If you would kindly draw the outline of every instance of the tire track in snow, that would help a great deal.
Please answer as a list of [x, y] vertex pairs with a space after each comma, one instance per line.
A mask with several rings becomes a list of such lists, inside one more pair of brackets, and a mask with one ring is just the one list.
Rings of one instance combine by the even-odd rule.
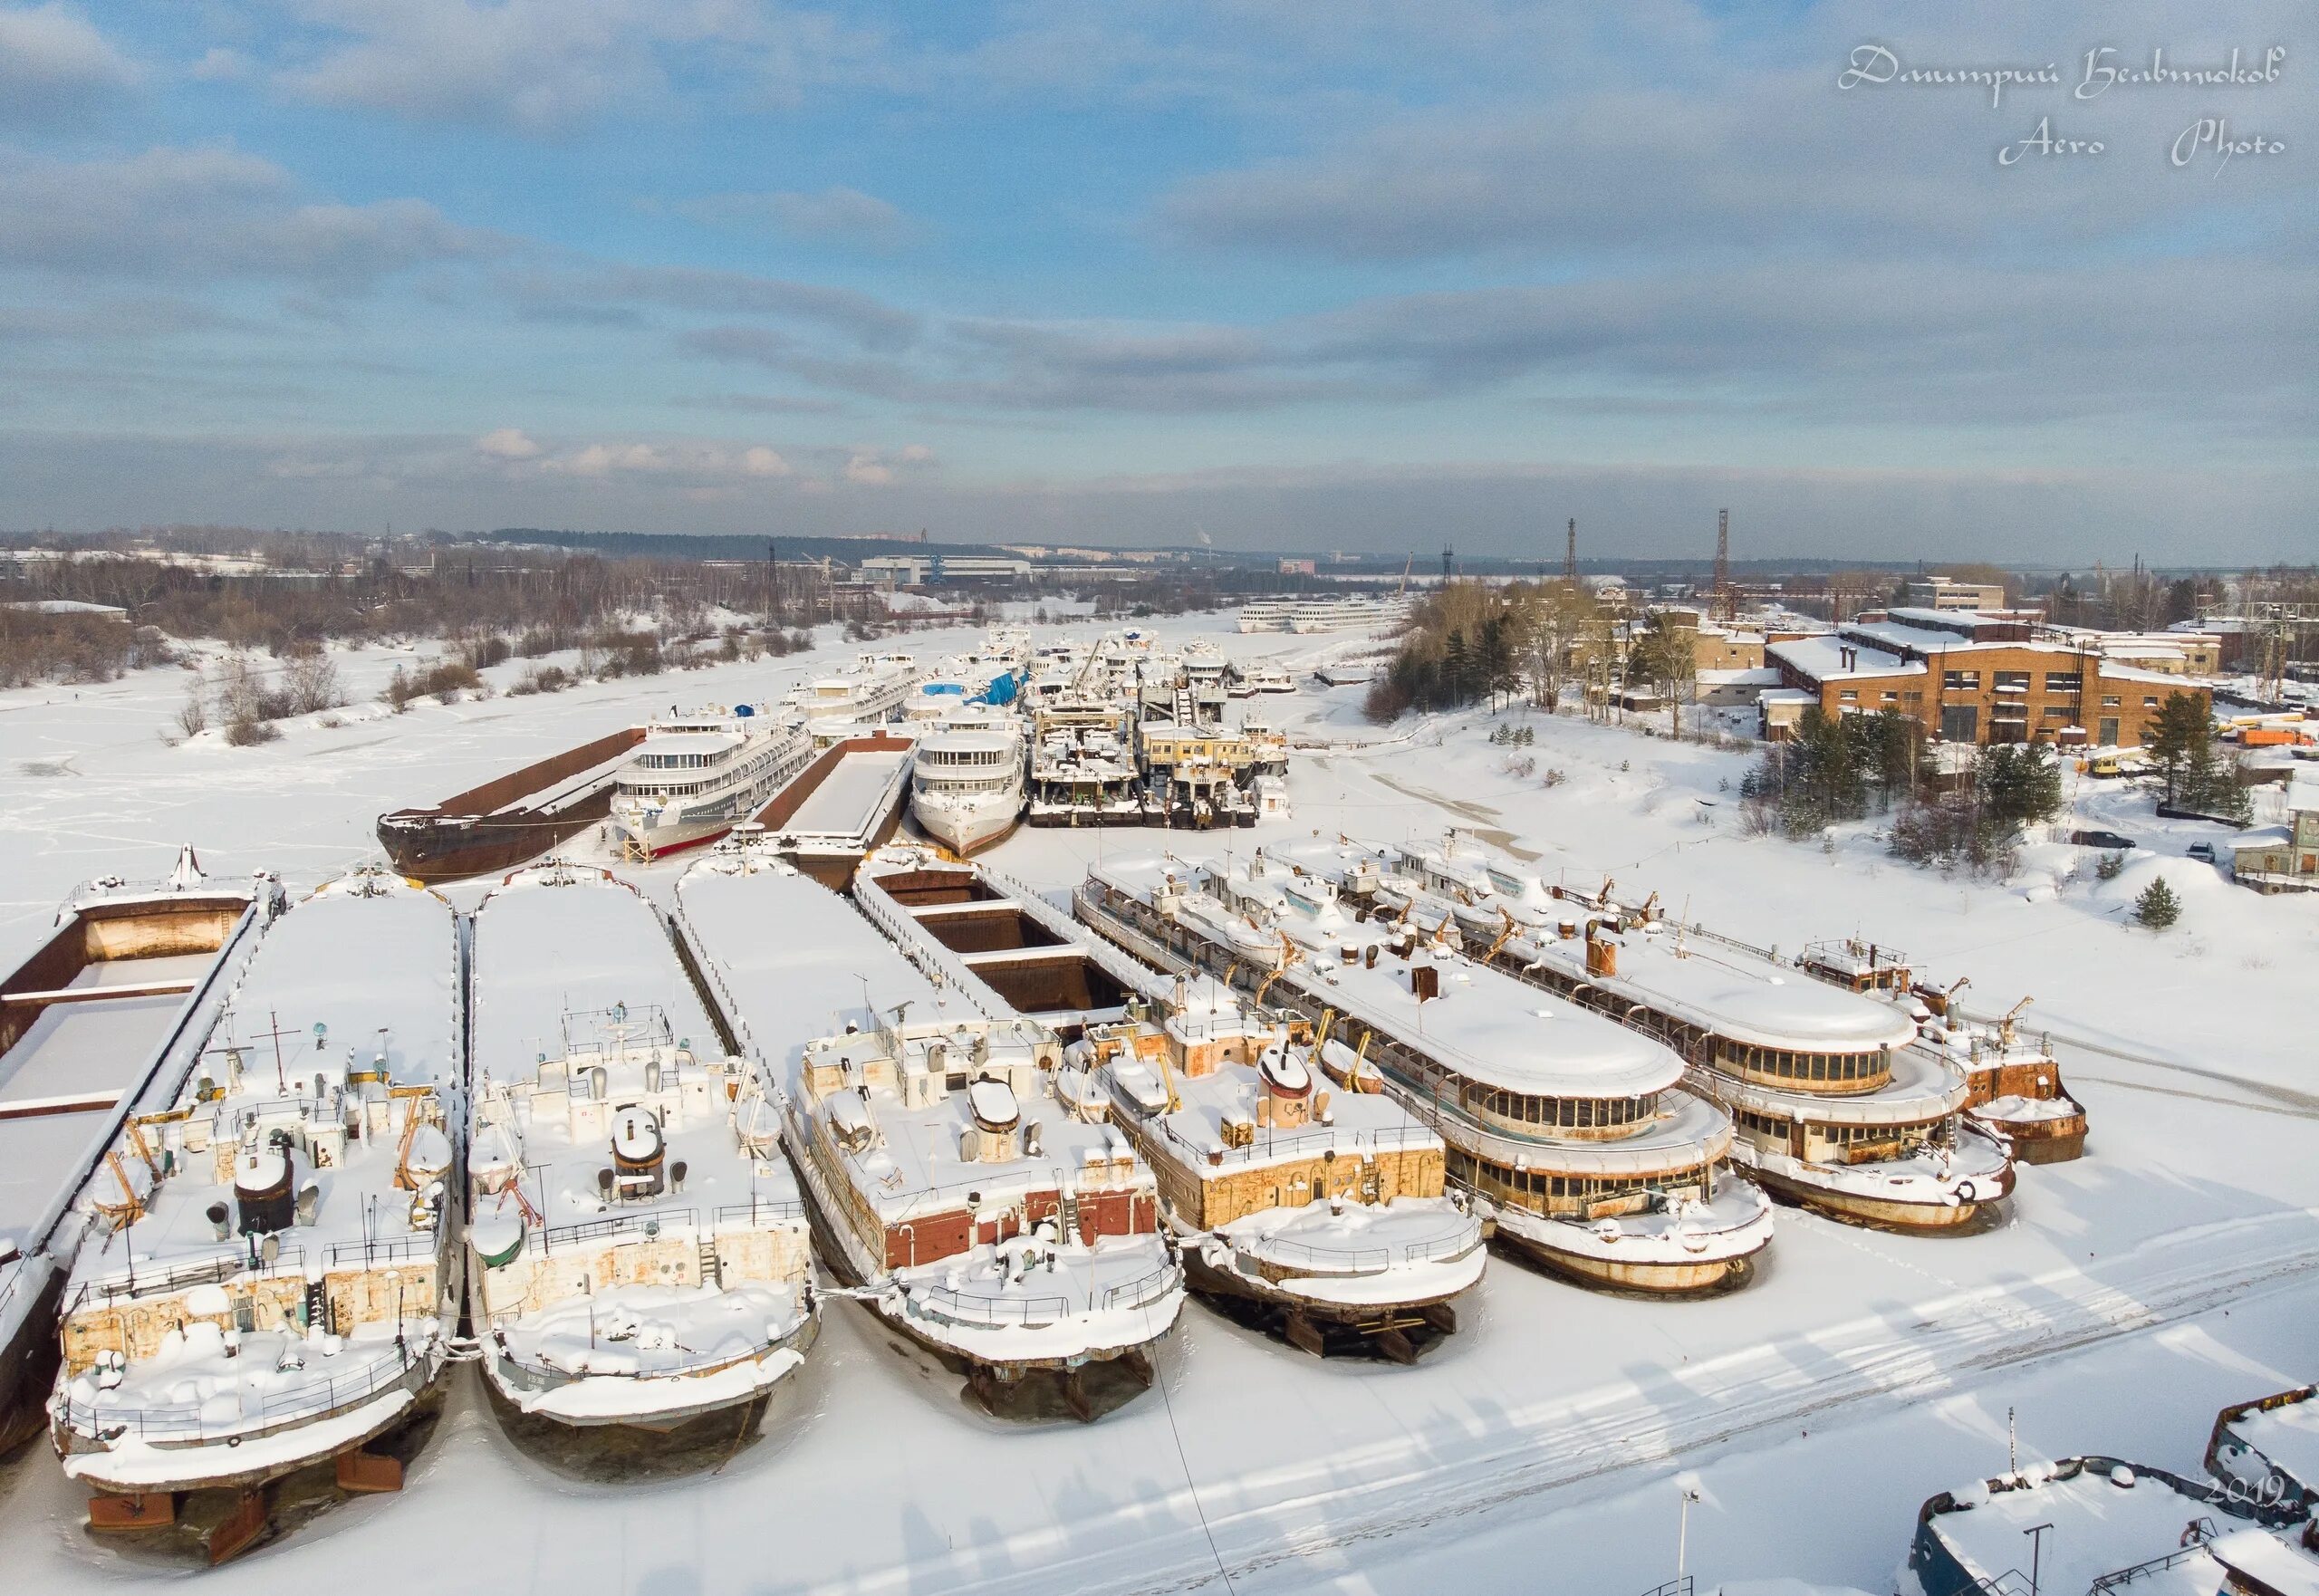
[[[1444, 1461], [1405, 1428], [1361, 1448], [1333, 1450], [1326, 1462], [1203, 1481], [1199, 1498], [1235, 1582], [1328, 1553], [1487, 1514], [1507, 1505], [1718, 1447], [1879, 1399], [1924, 1399], [1986, 1374], [2054, 1359], [2205, 1312], [2220, 1304], [2319, 1273], [2319, 1210], [2288, 1208], [2154, 1237], [2095, 1271], [2068, 1266], [2021, 1282], [1955, 1292], [1889, 1317], [1872, 1315], [1662, 1371], [1681, 1399], [1622, 1382], [1545, 1401], [1502, 1419], [1485, 1447]], [[1025, 1531], [977, 1545], [942, 1568], [944, 1591], [1018, 1589], [1025, 1569], [1038, 1569], [1042, 1583], [1099, 1596], [1168, 1596], [1219, 1583], [1186, 1488], [1125, 1505], [1100, 1518]], [[847, 1590], [920, 1589], [933, 1569], [914, 1563], [849, 1582]], [[972, 1564], [995, 1562], [1011, 1571], [1005, 1578], [979, 1576]], [[1135, 1545], [1134, 1573], [1120, 1578], [1120, 1551]], [[2020, 1300], [2030, 1288], [2057, 1299], [2048, 1306]], [[1171, 1523], [1154, 1536], [1150, 1521], [1164, 1514]]]

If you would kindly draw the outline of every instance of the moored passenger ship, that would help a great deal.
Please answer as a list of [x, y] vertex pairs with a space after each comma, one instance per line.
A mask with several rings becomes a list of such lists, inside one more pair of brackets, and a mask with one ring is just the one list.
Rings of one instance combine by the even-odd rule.
[[1736, 1144], [1731, 1120], [1714, 1104], [1680, 1091], [1684, 1065], [1668, 1050], [1570, 1004], [1552, 1001], [1405, 926], [1347, 914], [1326, 873], [1356, 861], [1354, 851], [1324, 848], [1235, 865], [1161, 860], [1104, 863], [1091, 872], [1074, 904], [1082, 920], [1166, 970], [1221, 973], [1335, 1031], [1323, 1064], [1351, 1082], [1373, 1067], [1388, 1090], [1445, 1139], [1450, 1182], [1490, 1205], [1498, 1238], [1534, 1262], [1588, 1282], [1650, 1292], [1689, 1292], [1743, 1282], [1773, 1233], [1770, 1203], [1757, 1186], [1721, 1166]]
[[395, 1489], [402, 1475], [392, 1437], [433, 1409], [457, 1312], [453, 1173], [465, 1048], [456, 915], [441, 898], [382, 871], [364, 871], [326, 885], [273, 924], [172, 1107], [131, 1118], [95, 1189], [111, 1200], [114, 1234], [83, 1254], [63, 1322], [63, 1370], [52, 1404], [53, 1437], [68, 1475], [95, 1488], [91, 1524], [109, 1530], [168, 1527], [178, 1492], [226, 1488], [240, 1495], [207, 1540], [213, 1561], [251, 1544], [267, 1527], [266, 1486], [308, 1466], [335, 1460], [341, 1490]]
[[1899, 1229], [1938, 1231], [1966, 1226], [2011, 1192], [2015, 1174], [2006, 1145], [1959, 1114], [1969, 1095], [1964, 1074], [1936, 1052], [1913, 1046], [1918, 1026], [1908, 1009], [1879, 998], [1836, 990], [1741, 944], [1668, 923], [1653, 899], [1638, 908], [1564, 894], [1499, 861], [1474, 870], [1449, 851], [1379, 850], [1375, 902], [1471, 942], [1488, 937], [1487, 958], [1526, 982], [1610, 1015], [1673, 1047], [1689, 1064], [1689, 1087], [1725, 1107], [1737, 1125], [1732, 1161], [1776, 1193], [1838, 1217]]
[[775, 860], [737, 848], [700, 861], [679, 885], [679, 924], [719, 1004], [777, 1082], [783, 1132], [816, 1218], [826, 1261], [861, 1289], [884, 1321], [967, 1373], [972, 1389], [995, 1409], [1034, 1383], [1059, 1379], [1063, 1403], [1084, 1419], [1106, 1404], [1088, 1378], [1100, 1364], [1124, 1371], [1136, 1389], [1151, 1380], [1150, 1349], [1178, 1318], [1185, 1291], [1160, 1235], [1155, 1178], [1115, 1126], [1074, 1116], [1058, 1091], [1063, 1046], [1047, 1026], [1025, 1018], [991, 1019], [957, 995], [939, 992], [843, 899]]
[[756, 812], [782, 784], [810, 763], [814, 745], [802, 726], [760, 714], [746, 704], [731, 709], [716, 707], [653, 721], [620, 772], [610, 808], [612, 836], [621, 855], [639, 862], [714, 841]]
[[570, 1426], [618, 1425], [662, 1432], [717, 1410], [749, 1408], [801, 1364], [817, 1329], [807, 1224], [755, 1072], [726, 1053], [655, 909], [608, 873], [553, 862], [513, 875], [487, 897], [475, 917], [475, 1025], [467, 1263], [472, 1317], [491, 1389], [520, 1412]]
[[1011, 835], [1022, 817], [1025, 798], [1025, 742], [1019, 717], [992, 717], [986, 722], [948, 725], [925, 733], [919, 744], [912, 773], [911, 817], [924, 832], [962, 857]]

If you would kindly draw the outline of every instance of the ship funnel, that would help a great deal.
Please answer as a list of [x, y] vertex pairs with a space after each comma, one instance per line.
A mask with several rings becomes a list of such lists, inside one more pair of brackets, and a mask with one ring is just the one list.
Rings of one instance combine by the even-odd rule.
[[609, 1091], [609, 1072], [602, 1064], [590, 1067], [588, 1073], [588, 1094], [591, 1100], [600, 1101], [607, 1100]]

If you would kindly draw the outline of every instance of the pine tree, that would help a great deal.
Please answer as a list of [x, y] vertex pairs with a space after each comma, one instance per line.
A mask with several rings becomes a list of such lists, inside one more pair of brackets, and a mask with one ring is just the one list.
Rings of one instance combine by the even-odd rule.
[[2139, 922], [2152, 930], [2161, 930], [2174, 924], [2179, 916], [2180, 903], [2162, 876], [2154, 879], [2136, 900], [2135, 915]]
[[2212, 761], [2212, 728], [2210, 717], [2199, 698], [2179, 692], [2169, 695], [2156, 719], [2144, 729], [2145, 751], [2160, 774], [2164, 799], [2170, 805], [2182, 801], [2184, 778], [2199, 754]]

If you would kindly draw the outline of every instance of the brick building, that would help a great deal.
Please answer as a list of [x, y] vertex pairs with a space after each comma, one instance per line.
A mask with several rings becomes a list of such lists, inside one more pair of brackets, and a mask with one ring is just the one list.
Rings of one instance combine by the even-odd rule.
[[2096, 647], [2035, 640], [2030, 621], [1969, 611], [1900, 609], [1844, 625], [1831, 634], [1775, 642], [1766, 649], [1766, 664], [1779, 671], [1785, 689], [1809, 694], [1828, 716], [1896, 710], [1921, 725], [1929, 739], [1980, 745], [2042, 741], [2123, 747], [2139, 746], [2168, 695], [2184, 692], [2211, 708], [2206, 687], [2105, 658]]

